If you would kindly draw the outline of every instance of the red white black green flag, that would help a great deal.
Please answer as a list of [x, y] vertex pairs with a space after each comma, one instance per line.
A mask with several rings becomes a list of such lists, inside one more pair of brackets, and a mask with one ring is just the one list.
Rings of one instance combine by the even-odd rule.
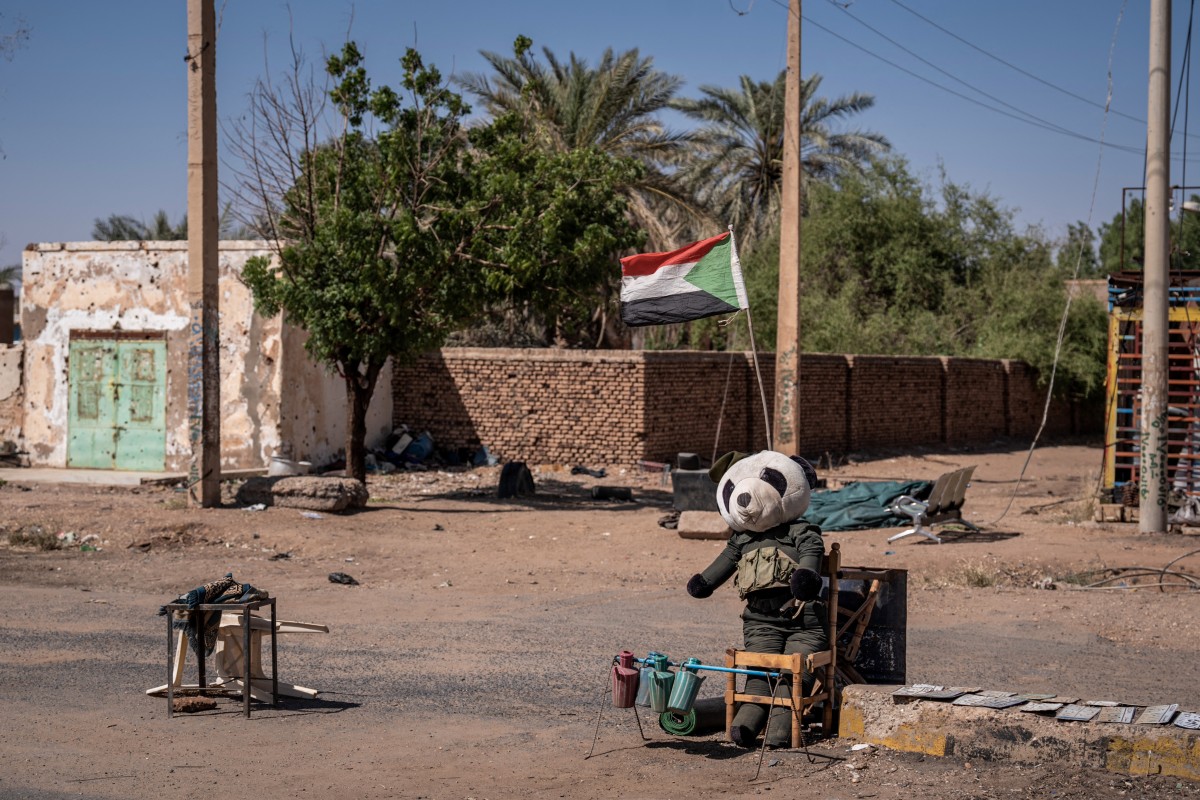
[[731, 231], [688, 245], [670, 252], [640, 254], [622, 258], [621, 313], [622, 319], [629, 327], [683, 322], [749, 308], [739, 260]]

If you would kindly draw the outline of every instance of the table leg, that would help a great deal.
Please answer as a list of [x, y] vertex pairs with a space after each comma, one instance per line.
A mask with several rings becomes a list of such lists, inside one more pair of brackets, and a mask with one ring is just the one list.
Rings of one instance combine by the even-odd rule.
[[272, 705], [278, 708], [279, 702], [277, 658], [277, 630], [276, 607], [274, 598], [272, 598], [270, 603], [271, 611], [271, 645], [272, 667]]
[[243, 647], [244, 677], [243, 693], [244, 699], [244, 713], [248, 719], [251, 714], [250, 708], [251, 696], [251, 631], [250, 608], [247, 604], [243, 609], [243, 626], [244, 638]]
[[172, 620], [174, 615], [174, 611], [168, 611], [167, 616], [167, 686], [168, 718], [172, 718], [173, 713], [174, 651], [172, 637]]

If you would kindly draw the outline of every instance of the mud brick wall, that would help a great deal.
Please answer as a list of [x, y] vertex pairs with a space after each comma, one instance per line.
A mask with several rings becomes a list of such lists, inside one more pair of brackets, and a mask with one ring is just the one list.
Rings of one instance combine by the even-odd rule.
[[851, 356], [850, 383], [850, 398], [847, 404], [850, 430], [849, 450], [861, 450], [876, 447], [890, 448], [945, 441], [943, 362], [937, 358], [880, 356]]
[[582, 352], [547, 349], [450, 348], [423, 356], [409, 366], [397, 366], [393, 372], [394, 424], [407, 424], [414, 432], [429, 431], [437, 447], [477, 447], [481, 444], [502, 460], [538, 463], [603, 464], [636, 462], [644, 448], [644, 399], [642, 393], [644, 362], [633, 353], [609, 351]]
[[[694, 452], [707, 459], [733, 449], [748, 449], [748, 443], [755, 443], [754, 449], [764, 448], [767, 441], [761, 400], [751, 354], [685, 351], [643, 351], [639, 354], [644, 361], [644, 391], [645, 403], [643, 459], [673, 462], [679, 452]], [[774, 382], [774, 360], [771, 354], [759, 358], [759, 366], [770, 403]]]
[[1006, 423], [1009, 430], [1013, 431], [1013, 435], [1033, 436], [1036, 432], [1042, 416], [1045, 403], [1045, 392], [1037, 386], [1035, 372], [1026, 363], [1015, 361], [1003, 361], [1008, 378]]
[[950, 446], [984, 442], [1005, 437], [1007, 428], [1006, 413], [1006, 391], [1008, 376], [1003, 362], [993, 360], [946, 358], [943, 362], [945, 381], [944, 387], [945, 421], [944, 442]]
[[[437, 446], [447, 448], [485, 446], [502, 461], [620, 466], [642, 460], [673, 462], [679, 452], [695, 452], [705, 459], [732, 449], [761, 450], [767, 439], [752, 355], [690, 351], [576, 351], [533, 349], [447, 348], [395, 369], [393, 377], [393, 422], [430, 432]], [[1020, 362], [950, 358], [806, 354], [801, 359], [800, 452], [813, 459], [850, 452], [913, 446], [986, 444], [1003, 437], [1030, 439], [1037, 429], [1045, 397], [1032, 370]], [[1054, 405], [1048, 434], [1099, 432], [1103, 425], [1102, 413], [1063, 402]], [[770, 353], [758, 355], [769, 411], [773, 413], [774, 357]]]
[[800, 453], [815, 463], [825, 454], [841, 454], [850, 450], [850, 422], [852, 418], [849, 412], [851, 363], [847, 356], [832, 354], [802, 354], [800, 360]]

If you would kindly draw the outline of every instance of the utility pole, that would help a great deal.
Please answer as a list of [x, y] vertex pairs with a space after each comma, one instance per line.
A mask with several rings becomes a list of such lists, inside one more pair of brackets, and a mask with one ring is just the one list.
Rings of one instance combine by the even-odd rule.
[[187, 0], [188, 29], [186, 62], [188, 98], [188, 298], [190, 311], [187, 383], [189, 435], [191, 454], [188, 473], [188, 497], [190, 506], [214, 507], [220, 505], [220, 403], [218, 359], [219, 341], [218, 317], [219, 305], [217, 272], [219, 239], [215, 67], [216, 32], [213, 0]]
[[778, 282], [774, 428], [773, 449], [788, 455], [799, 455], [800, 436], [798, 391], [800, 374], [800, 288], [802, 176], [800, 127], [802, 98], [801, 57], [801, 0], [789, 0], [788, 32], [780, 235], [780, 254]]
[[1139, 530], [1144, 533], [1165, 533], [1167, 525], [1168, 412], [1168, 326], [1169, 220], [1170, 52], [1171, 0], [1150, 0], [1150, 24], [1145, 216], [1142, 374], [1142, 404], [1140, 426]]

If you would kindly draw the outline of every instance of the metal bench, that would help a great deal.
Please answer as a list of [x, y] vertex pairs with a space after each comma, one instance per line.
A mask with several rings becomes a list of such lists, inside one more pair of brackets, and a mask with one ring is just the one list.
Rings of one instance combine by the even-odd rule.
[[970, 466], [942, 475], [937, 479], [926, 500], [919, 500], [908, 495], [901, 496], [889, 509], [898, 515], [910, 517], [914, 526], [890, 537], [887, 542], [892, 542], [914, 535], [919, 535], [938, 543], [943, 541], [930, 530], [933, 525], [950, 522], [963, 526], [978, 533], [979, 528], [963, 518], [961, 510], [965, 500], [965, 494], [975, 467]]

